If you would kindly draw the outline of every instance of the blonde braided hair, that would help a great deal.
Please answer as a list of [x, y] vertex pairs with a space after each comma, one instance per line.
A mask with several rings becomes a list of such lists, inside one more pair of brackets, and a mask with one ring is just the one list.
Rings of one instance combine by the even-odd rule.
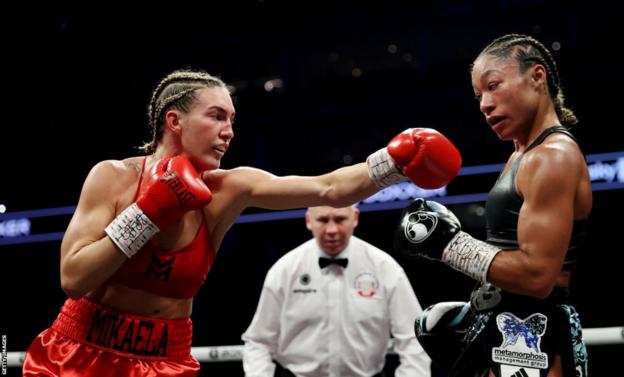
[[139, 148], [147, 154], [154, 152], [163, 135], [164, 114], [171, 108], [175, 108], [185, 113], [189, 111], [197, 99], [195, 94], [196, 90], [203, 88], [218, 87], [226, 87], [226, 85], [222, 80], [203, 71], [185, 70], [176, 70], [165, 77], [154, 90], [148, 108], [148, 113], [149, 125], [152, 132], [152, 140]]

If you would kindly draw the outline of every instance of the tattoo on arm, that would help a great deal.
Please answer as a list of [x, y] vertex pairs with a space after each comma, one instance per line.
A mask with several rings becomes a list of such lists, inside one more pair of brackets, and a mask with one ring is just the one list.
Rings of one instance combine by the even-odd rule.
[[134, 162], [130, 163], [126, 162], [125, 165], [129, 168], [133, 169], [134, 170], [139, 174], [141, 173], [141, 168], [139, 164]]

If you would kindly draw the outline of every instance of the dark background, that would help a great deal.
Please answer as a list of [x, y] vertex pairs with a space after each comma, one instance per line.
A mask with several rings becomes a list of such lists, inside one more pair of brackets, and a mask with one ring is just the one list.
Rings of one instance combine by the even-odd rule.
[[[587, 154], [623, 151], [621, 116], [621, 20], [614, 6], [597, 2], [531, 1], [442, 1], [413, 4], [405, 2], [297, 2], [297, 7], [273, 0], [198, 4], [175, 2], [158, 9], [131, 10], [124, 6], [90, 4], [89, 8], [59, 5], [45, 9], [31, 4], [3, 14], [3, 120], [0, 135], [3, 178], [0, 185], [0, 203], [12, 211], [76, 205], [84, 177], [96, 162], [138, 154], [136, 147], [149, 139], [146, 108], [152, 89], [169, 71], [184, 67], [207, 70], [235, 87], [236, 137], [222, 163], [223, 169], [247, 164], [279, 174], [318, 175], [364, 158], [406, 127], [434, 127], [448, 136], [462, 152], [465, 166], [504, 162], [512, 150], [512, 144], [500, 142], [482, 119], [470, 85], [469, 66], [482, 47], [496, 37], [511, 32], [532, 34], [552, 50], [558, 63], [568, 103], [582, 121], [574, 131]], [[301, 219], [235, 225], [226, 239], [207, 281], [194, 303], [195, 346], [241, 344], [240, 337], [252, 318], [265, 272], [279, 256], [310, 237]], [[0, 333], [7, 334], [9, 351], [24, 351], [35, 335], [51, 324], [64, 300], [58, 274], [60, 241], [0, 247]], [[620, 276], [624, 258], [618, 236], [624, 191], [595, 191], [588, 248], [572, 281], [573, 299], [585, 327], [622, 326], [624, 317], [610, 306], [624, 287]], [[438, 263], [405, 260], [391, 250], [391, 236], [399, 210], [363, 213], [356, 235], [388, 251], [405, 267], [423, 307], [442, 300], [465, 300], [474, 283]], [[590, 346], [590, 371], [595, 376], [609, 375], [623, 354], [623, 346]], [[203, 375], [233, 376], [242, 374], [240, 363], [203, 364]], [[483, 237], [482, 219], [467, 216], [460, 218], [473, 236]], [[459, 180], [448, 187], [451, 193], [470, 192], [468, 180]], [[61, 216], [46, 226], [62, 232], [70, 218]], [[282, 87], [267, 93], [264, 82], [278, 78], [284, 82]], [[470, 204], [449, 206], [460, 214], [472, 213]]]

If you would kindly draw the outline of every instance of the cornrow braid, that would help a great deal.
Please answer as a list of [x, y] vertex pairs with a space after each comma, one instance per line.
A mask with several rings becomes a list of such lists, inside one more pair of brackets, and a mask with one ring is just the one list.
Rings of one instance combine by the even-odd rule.
[[159, 123], [158, 121], [164, 109], [170, 105], [170, 104], [174, 103], [195, 90], [198, 87], [194, 87], [185, 89], [177, 93], [171, 95], [161, 100], [155, 107], [155, 109], [151, 110], [150, 118], [149, 122], [151, 127], [156, 127]]
[[150, 128], [152, 132], [152, 140], [139, 148], [147, 154], [154, 152], [163, 135], [164, 114], [172, 107], [184, 112], [188, 112], [197, 99], [195, 95], [195, 91], [202, 88], [219, 87], [226, 87], [226, 85], [222, 80], [203, 71], [183, 70], [178, 70], [169, 74], [157, 85], [152, 94], [150, 102], [148, 106], [148, 119]]
[[523, 73], [536, 64], [540, 64], [544, 66], [547, 72], [547, 83], [551, 99], [552, 99], [559, 119], [564, 126], [570, 126], [579, 122], [572, 111], [564, 106], [564, 96], [556, 63], [551, 53], [543, 44], [533, 37], [521, 34], [508, 34], [496, 39], [483, 49], [479, 56], [486, 55], [490, 55], [501, 58], [514, 58], [519, 65], [521, 73]]

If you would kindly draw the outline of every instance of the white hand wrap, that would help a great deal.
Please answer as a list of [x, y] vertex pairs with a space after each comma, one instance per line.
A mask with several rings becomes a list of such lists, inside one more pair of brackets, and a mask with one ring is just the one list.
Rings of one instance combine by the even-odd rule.
[[457, 270], [466, 274], [472, 278], [482, 282], [486, 282], [489, 267], [497, 253], [502, 250], [477, 239], [460, 230], [442, 252], [442, 261]]
[[383, 148], [368, 156], [367, 161], [369, 176], [379, 188], [385, 188], [400, 182], [408, 180], [407, 179], [396, 165], [394, 161], [387, 151], [387, 148]]
[[160, 230], [143, 212], [135, 202], [123, 211], [105, 228], [105, 232], [120, 250], [130, 259], [134, 255]]

